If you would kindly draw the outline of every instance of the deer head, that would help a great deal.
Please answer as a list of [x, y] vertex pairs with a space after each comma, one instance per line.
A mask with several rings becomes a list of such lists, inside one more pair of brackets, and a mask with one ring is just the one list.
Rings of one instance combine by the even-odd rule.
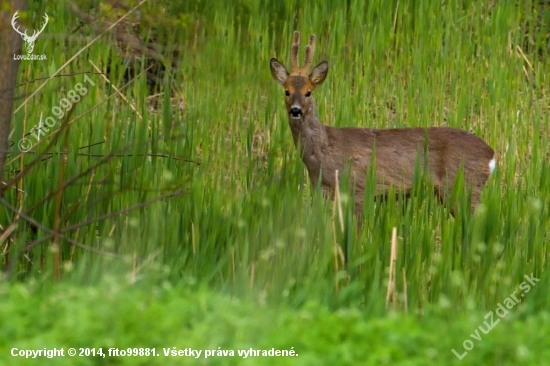
[[21, 35], [23, 40], [25, 43], [25, 49], [28, 54], [32, 53], [37, 37], [41, 34], [47, 24], [49, 19], [47, 14], [44, 15], [45, 22], [43, 23], [42, 28], [38, 31], [35, 30], [31, 36], [26, 35], [27, 30], [23, 33], [19, 31], [19, 27], [16, 28], [16, 20], [18, 17], [18, 11], [16, 11], [12, 18], [12, 22], [11, 23], [14, 30]]
[[[273, 78], [285, 88], [285, 104], [290, 117], [294, 119], [298, 120], [311, 111], [311, 107], [315, 105], [311, 94], [313, 90], [325, 80], [328, 72], [328, 64], [325, 60], [319, 64], [308, 74], [309, 69], [312, 63], [315, 49], [315, 35], [310, 36], [309, 43], [306, 47], [306, 52], [304, 65], [300, 68], [298, 61], [298, 55], [300, 44], [300, 36], [299, 32], [294, 32], [293, 37], [293, 42], [291, 50], [291, 63], [292, 69], [290, 74], [284, 65], [275, 58], [270, 59], [270, 67]], [[316, 111], [311, 112], [316, 113]]]

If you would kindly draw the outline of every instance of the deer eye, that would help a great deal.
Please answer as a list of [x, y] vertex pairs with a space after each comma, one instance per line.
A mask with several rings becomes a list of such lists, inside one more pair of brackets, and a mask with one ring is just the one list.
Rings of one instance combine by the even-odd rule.
[[306, 91], [305, 97], [310, 97], [311, 96], [311, 92], [309, 90], [307, 93]]
[[285, 94], [286, 96], [290, 96], [290, 92], [287, 90], [285, 90]]

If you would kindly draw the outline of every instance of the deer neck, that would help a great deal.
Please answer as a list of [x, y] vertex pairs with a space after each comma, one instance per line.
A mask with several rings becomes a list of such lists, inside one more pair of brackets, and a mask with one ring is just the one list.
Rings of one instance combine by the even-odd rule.
[[312, 100], [309, 108], [304, 113], [300, 119], [295, 119], [289, 116], [289, 123], [293, 137], [295, 146], [300, 149], [305, 164], [308, 165], [308, 160], [318, 160], [319, 157], [315, 158], [320, 152], [323, 146], [327, 145], [327, 136], [324, 125], [320, 123], [317, 113], [317, 107], [315, 101]]

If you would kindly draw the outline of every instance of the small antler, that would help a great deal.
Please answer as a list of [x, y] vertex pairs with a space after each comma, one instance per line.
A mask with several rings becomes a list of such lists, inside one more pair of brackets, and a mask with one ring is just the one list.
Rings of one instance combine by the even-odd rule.
[[312, 63], [315, 50], [315, 35], [312, 34], [309, 39], [309, 43], [306, 47], [306, 51], [305, 60], [303, 65], [300, 69], [298, 58], [300, 43], [300, 33], [296, 31], [293, 34], [293, 41], [291, 49], [291, 63], [292, 73], [302, 74], [306, 74], [309, 70]]
[[302, 72], [307, 73], [312, 63], [315, 50], [315, 36], [313, 33], [310, 37], [308, 46], [306, 46], [306, 52], [304, 64], [302, 68]]
[[298, 56], [300, 44], [300, 33], [296, 30], [293, 34], [293, 41], [291, 51], [291, 64], [292, 72], [298, 72], [300, 71], [298, 59]]

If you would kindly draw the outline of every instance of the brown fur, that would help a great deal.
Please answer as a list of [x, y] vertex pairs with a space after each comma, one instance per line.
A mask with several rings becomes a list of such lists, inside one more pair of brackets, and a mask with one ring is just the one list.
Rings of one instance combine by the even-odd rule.
[[[444, 199], [451, 190], [459, 168], [463, 162], [465, 181], [472, 186], [471, 206], [472, 212], [479, 202], [482, 189], [490, 174], [489, 162], [494, 158], [494, 151], [480, 138], [463, 130], [443, 127], [387, 129], [353, 128], [338, 128], [322, 125], [317, 117], [317, 107], [313, 97], [307, 95], [325, 80], [328, 70], [328, 65], [325, 60], [315, 67], [310, 74], [306, 76], [313, 57], [314, 43], [315, 37], [311, 36], [307, 62], [301, 70], [298, 66], [296, 42], [293, 46], [292, 64], [294, 71], [290, 74], [278, 60], [272, 58], [270, 64], [273, 78], [285, 88], [285, 102], [289, 117], [289, 121], [295, 145], [300, 148], [303, 162], [306, 166], [313, 184], [320, 182], [325, 192], [332, 195], [335, 185], [335, 171], [343, 172], [351, 163], [352, 173], [355, 179], [355, 208], [357, 215], [362, 212], [363, 198], [366, 176], [372, 161], [373, 149], [375, 153], [376, 183], [376, 193], [386, 194], [390, 186], [406, 192], [411, 190], [418, 153], [423, 160], [424, 146], [427, 138], [428, 171], [432, 179], [438, 195]], [[299, 36], [296, 31], [293, 39], [299, 44]]]

